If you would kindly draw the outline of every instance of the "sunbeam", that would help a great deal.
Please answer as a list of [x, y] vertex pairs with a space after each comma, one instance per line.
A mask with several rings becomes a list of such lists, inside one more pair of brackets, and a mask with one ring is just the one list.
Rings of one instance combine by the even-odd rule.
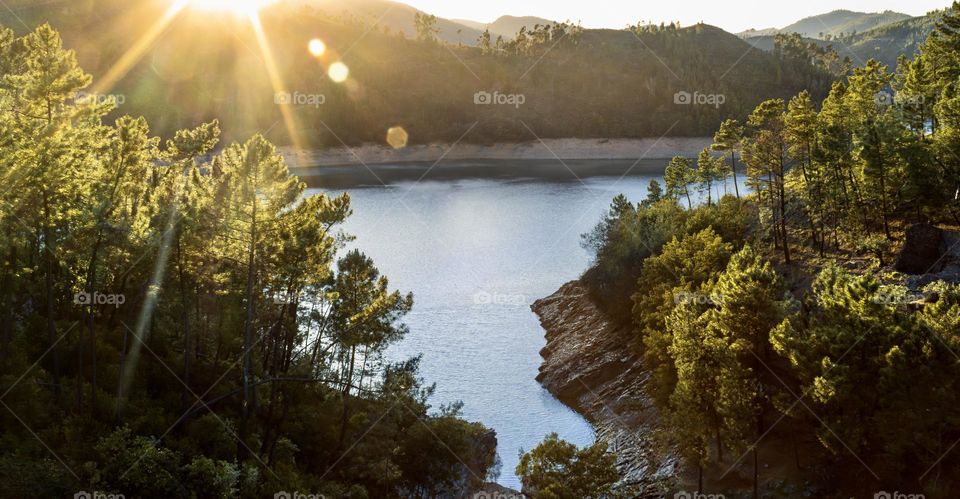
[[[259, 15], [255, 12], [249, 16], [250, 21], [252, 26], [260, 48], [269, 79], [275, 93], [280, 94], [286, 92], [285, 86], [279, 72]], [[280, 106], [283, 121], [291, 141], [296, 150], [300, 150], [302, 145], [297, 130], [296, 120], [290, 108], [286, 106]]]
[[162, 17], [147, 30], [124, 54], [107, 72], [104, 76], [100, 78], [94, 88], [94, 94], [105, 94], [125, 76], [150, 48], [157, 39], [177, 16], [190, 4], [190, 0], [177, 0], [167, 10]]

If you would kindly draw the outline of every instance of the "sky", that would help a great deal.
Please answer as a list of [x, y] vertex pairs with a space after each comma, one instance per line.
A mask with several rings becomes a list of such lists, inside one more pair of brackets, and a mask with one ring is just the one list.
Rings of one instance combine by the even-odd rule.
[[840, 9], [867, 12], [892, 10], [912, 15], [919, 15], [949, 6], [951, 0], [805, 0], [801, 1], [765, 0], [529, 0], [399, 0], [442, 18], [466, 19], [489, 23], [504, 14], [519, 16], [530, 15], [557, 21], [580, 21], [588, 28], [621, 28], [639, 21], [679, 21], [686, 26], [702, 21], [735, 33], [750, 28], [784, 27], [803, 18]]

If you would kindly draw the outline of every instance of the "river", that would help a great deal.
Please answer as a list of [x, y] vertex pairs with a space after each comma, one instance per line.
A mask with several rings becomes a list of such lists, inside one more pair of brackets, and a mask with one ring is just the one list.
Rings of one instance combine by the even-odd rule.
[[[391, 288], [414, 293], [415, 307], [405, 320], [411, 330], [406, 338], [388, 352], [392, 361], [423, 354], [421, 374], [427, 382], [438, 384], [432, 406], [463, 400], [465, 419], [481, 422], [496, 431], [502, 464], [501, 485], [520, 488], [514, 472], [521, 449], [529, 450], [551, 432], [580, 446], [593, 443], [593, 430], [585, 420], [558, 401], [535, 381], [545, 334], [529, 307], [534, 300], [550, 295], [563, 284], [578, 277], [589, 265], [590, 255], [580, 245], [580, 236], [596, 224], [616, 194], [623, 193], [635, 203], [646, 196], [649, 181], [660, 176], [649, 173], [625, 176], [604, 170], [602, 176], [559, 178], [454, 178], [388, 181], [376, 187], [358, 185], [349, 187], [354, 212], [344, 229], [357, 238], [352, 245], [363, 250], [391, 280]], [[335, 188], [323, 189], [334, 195], [346, 188], [339, 180]]]

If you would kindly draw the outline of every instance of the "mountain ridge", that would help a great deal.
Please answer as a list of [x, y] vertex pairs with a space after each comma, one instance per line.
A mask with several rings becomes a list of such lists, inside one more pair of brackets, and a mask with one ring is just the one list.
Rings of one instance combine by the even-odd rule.
[[797, 33], [806, 38], [827, 39], [867, 31], [888, 24], [905, 21], [914, 17], [909, 15], [889, 10], [878, 12], [860, 12], [842, 9], [838, 9], [827, 13], [806, 17], [782, 28], [750, 29], [736, 34], [742, 37], [771, 36], [778, 33]]

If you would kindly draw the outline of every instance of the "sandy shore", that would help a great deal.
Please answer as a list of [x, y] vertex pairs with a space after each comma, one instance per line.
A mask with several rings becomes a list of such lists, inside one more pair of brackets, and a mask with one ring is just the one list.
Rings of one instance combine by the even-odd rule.
[[499, 143], [491, 145], [465, 144], [436, 144], [412, 146], [397, 150], [384, 145], [372, 144], [349, 148], [344, 147], [319, 150], [299, 150], [292, 148], [281, 148], [280, 152], [293, 168], [354, 165], [358, 164], [375, 165], [415, 162], [432, 162], [451, 160], [560, 160], [607, 160], [668, 159], [678, 155], [694, 157], [713, 141], [709, 138], [689, 138], [667, 137], [642, 139], [547, 139], [540, 141], [521, 143]]

